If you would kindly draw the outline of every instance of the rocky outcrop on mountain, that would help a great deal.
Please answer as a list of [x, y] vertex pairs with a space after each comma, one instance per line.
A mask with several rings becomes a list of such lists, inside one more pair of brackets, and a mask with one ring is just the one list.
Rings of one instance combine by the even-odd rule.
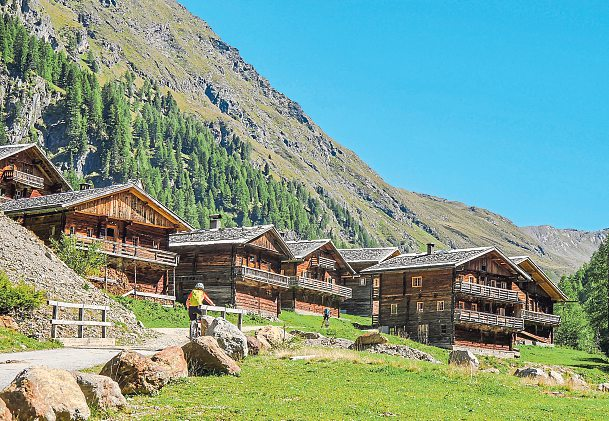
[[559, 229], [547, 225], [542, 226], [533, 226], [521, 227], [522, 231], [538, 241], [543, 247], [545, 251], [551, 253], [562, 256], [572, 262], [578, 267], [582, 265], [588, 261], [593, 253], [598, 250], [602, 242], [609, 234], [609, 229], [594, 231], [584, 231], [572, 229]]
[[[71, 302], [104, 305], [110, 306], [108, 318], [115, 325], [108, 330], [109, 337], [115, 337], [119, 343], [128, 344], [136, 343], [148, 335], [139, 324], [134, 314], [79, 276], [63, 262], [31, 232], [8, 218], [0, 214], [0, 271], [5, 272], [12, 282], [23, 281], [46, 293], [48, 299]], [[50, 338], [50, 333], [52, 310], [50, 306], [43, 305], [32, 314], [28, 313], [13, 315], [21, 332], [37, 338]], [[75, 326], [58, 326], [58, 336], [76, 337]], [[100, 336], [99, 328], [87, 330], [87, 336]], [[66, 309], [62, 317], [75, 317]]]

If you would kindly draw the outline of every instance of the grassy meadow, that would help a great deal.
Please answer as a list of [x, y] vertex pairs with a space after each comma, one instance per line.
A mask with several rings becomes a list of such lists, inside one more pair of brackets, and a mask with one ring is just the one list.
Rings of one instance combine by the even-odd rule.
[[39, 341], [14, 331], [4, 328], [0, 328], [0, 353], [8, 353], [26, 351], [50, 349], [62, 347], [60, 343], [56, 341]]

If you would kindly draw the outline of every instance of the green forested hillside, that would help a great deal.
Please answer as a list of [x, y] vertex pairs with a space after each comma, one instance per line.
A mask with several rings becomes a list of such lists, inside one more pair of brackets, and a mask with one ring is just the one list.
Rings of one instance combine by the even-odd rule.
[[556, 339], [561, 343], [579, 348], [588, 349], [599, 346], [605, 353], [609, 353], [608, 306], [609, 291], [607, 282], [609, 274], [607, 265], [609, 253], [609, 240], [605, 240], [589, 262], [571, 276], [562, 278], [560, 286], [570, 298], [577, 302], [565, 304], [559, 313], [563, 315], [563, 322], [556, 334]]
[[[100, 186], [139, 178], [150, 193], [196, 227], [207, 227], [209, 214], [220, 211], [226, 215], [224, 223], [249, 225], [259, 223], [274, 223], [281, 229], [293, 231], [304, 237], [332, 236], [342, 244], [341, 238], [348, 238], [353, 244], [370, 245], [375, 243], [348, 211], [328, 196], [323, 196], [323, 201], [313, 197], [299, 182], [275, 179], [267, 167], [257, 168], [251, 164], [251, 146], [234, 135], [217, 141], [201, 119], [182, 113], [170, 92], [163, 93], [159, 86], [150, 80], [137, 78], [129, 72], [118, 80], [110, 81], [101, 87], [95, 71], [98, 67], [95, 57], [90, 53], [78, 64], [61, 52], [55, 52], [50, 45], [31, 35], [17, 19], [5, 14], [0, 27], [1, 63], [12, 78], [18, 78], [27, 82], [42, 76], [50, 89], [59, 93], [59, 97], [43, 114], [43, 123], [31, 128], [31, 140], [36, 141], [39, 132], [45, 137], [62, 132], [63, 137], [52, 152], [56, 161], [62, 162], [69, 177], [76, 184], [82, 176]], [[6, 143], [5, 121], [13, 117], [5, 112], [0, 119], [0, 142]], [[331, 216], [338, 222], [341, 233], [333, 232], [330, 225]], [[84, 159], [83, 174], [76, 175], [77, 161]]]

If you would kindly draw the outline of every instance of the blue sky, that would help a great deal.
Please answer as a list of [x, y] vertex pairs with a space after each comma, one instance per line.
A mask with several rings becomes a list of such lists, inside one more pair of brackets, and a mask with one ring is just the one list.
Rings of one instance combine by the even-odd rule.
[[548, 224], [563, 228], [596, 229], [609, 227], [609, 39], [609, 5], [605, 2], [515, 2], [365, 1], [311, 0], [291, 1], [181, 0], [186, 7], [204, 20], [279, 90], [298, 102], [333, 139], [355, 151], [390, 183], [409, 190], [431, 194], [496, 211], [520, 225]]

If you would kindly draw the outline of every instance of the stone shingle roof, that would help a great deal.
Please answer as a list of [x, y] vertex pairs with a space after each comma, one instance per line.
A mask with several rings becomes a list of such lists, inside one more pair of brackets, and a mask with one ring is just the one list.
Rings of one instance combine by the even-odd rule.
[[134, 189], [144, 196], [159, 209], [163, 211], [165, 215], [182, 225], [184, 229], [192, 230], [189, 224], [152, 197], [142, 189], [133, 183], [122, 184], [77, 191], [72, 191], [41, 196], [30, 198], [24, 198], [10, 201], [0, 204], [0, 209], [9, 215], [12, 213], [33, 213], [42, 210], [52, 210], [72, 207], [92, 200], [129, 189]]
[[332, 241], [328, 239], [321, 239], [319, 240], [288, 241], [286, 243], [290, 249], [295, 258], [300, 259], [304, 258], [315, 251]]
[[26, 211], [33, 211], [42, 209], [63, 208], [70, 207], [111, 193], [120, 191], [132, 186], [131, 184], [121, 184], [99, 188], [92, 188], [87, 190], [73, 191], [29, 198], [24, 198], [10, 201], [0, 205], [0, 209], [6, 213]]
[[398, 248], [392, 247], [386, 248], [368, 248], [346, 249], [338, 249], [338, 250], [348, 263], [365, 262], [382, 262], [398, 250]]
[[481, 248], [442, 250], [437, 251], [430, 254], [423, 253], [415, 254], [406, 254], [394, 257], [364, 270], [361, 272], [378, 272], [403, 269], [431, 267], [453, 267], [458, 265], [494, 250], [494, 247], [483, 247]]
[[34, 145], [32, 144], [17, 144], [15, 145], [8, 145], [0, 146], [0, 160], [11, 156], [24, 150], [28, 149]]

